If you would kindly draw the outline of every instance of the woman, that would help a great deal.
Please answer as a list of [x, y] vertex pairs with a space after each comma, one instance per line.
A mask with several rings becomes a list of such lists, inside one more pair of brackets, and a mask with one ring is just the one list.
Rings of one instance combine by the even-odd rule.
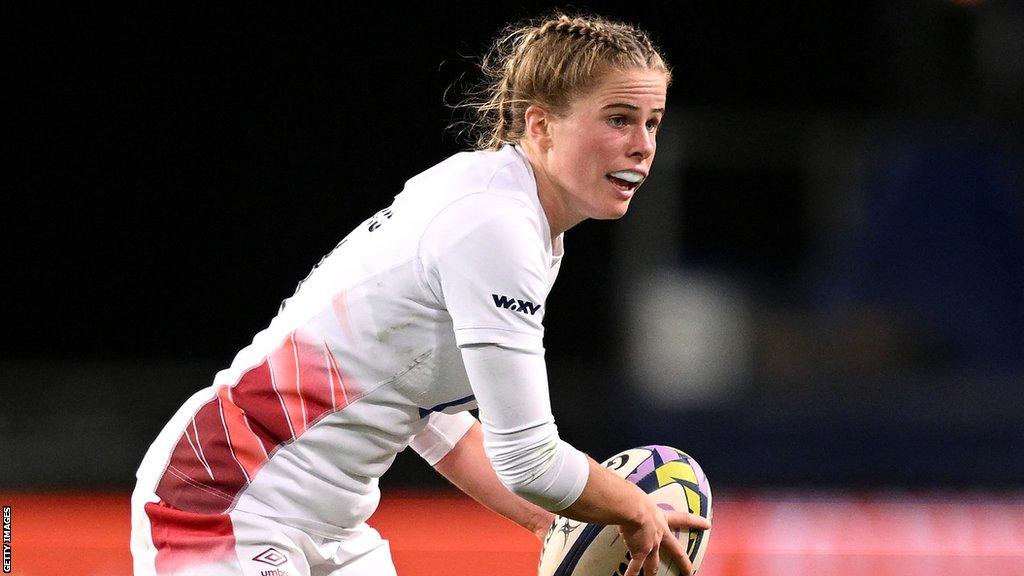
[[[672, 529], [708, 528], [705, 520], [683, 513], [662, 511], [639, 489], [609, 472], [559, 438], [550, 409], [542, 343], [544, 302], [558, 271], [564, 231], [587, 218], [620, 218], [650, 169], [670, 75], [666, 63], [641, 30], [601, 19], [559, 17], [515, 29], [497, 41], [483, 67], [493, 82], [479, 106], [480, 151], [457, 154], [408, 181], [393, 203], [355, 229], [314, 269], [273, 320], [210, 385], [185, 403], [153, 444], [140, 467], [133, 503], [132, 547], [137, 574], [258, 574], [271, 566], [292, 574], [395, 574], [386, 542], [365, 522], [379, 503], [378, 479], [407, 445], [466, 493], [542, 537], [555, 512], [580, 521], [617, 524], [632, 555], [627, 575], [655, 574], [660, 554], [666, 554], [689, 574], [689, 562]], [[479, 423], [467, 410], [480, 407]]]

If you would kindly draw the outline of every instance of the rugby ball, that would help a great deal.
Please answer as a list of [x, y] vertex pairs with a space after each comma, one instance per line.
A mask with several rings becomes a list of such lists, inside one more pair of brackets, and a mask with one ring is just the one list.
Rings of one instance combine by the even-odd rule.
[[[668, 510], [685, 510], [711, 520], [712, 514], [712, 496], [709, 482], [696, 460], [685, 453], [672, 447], [655, 445], [630, 449], [617, 454], [602, 463], [606, 468], [643, 489], [662, 508]], [[620, 536], [617, 526], [583, 523], [557, 515], [544, 540], [537, 576], [622, 576], [629, 562], [628, 552]], [[690, 530], [687, 535], [679, 531], [675, 534], [685, 546], [695, 574], [703, 559], [711, 531]], [[663, 555], [657, 574], [644, 576], [679, 576], [680, 570]]]

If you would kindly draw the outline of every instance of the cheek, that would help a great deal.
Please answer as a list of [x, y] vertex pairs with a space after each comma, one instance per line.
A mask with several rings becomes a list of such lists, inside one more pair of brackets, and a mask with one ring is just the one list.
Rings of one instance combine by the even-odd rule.
[[592, 188], [597, 181], [603, 181], [607, 172], [614, 164], [620, 153], [621, 143], [612, 135], [595, 131], [579, 130], [572, 133], [567, 142], [571, 144], [563, 149], [560, 157], [559, 168], [566, 182], [573, 182], [586, 189]]
[[586, 144], [586, 140], [581, 139], [574, 142], [576, 144], [561, 157], [563, 174], [569, 179], [578, 181], [590, 179], [591, 173], [595, 168], [599, 162], [597, 157], [598, 153], [593, 147]]
[[618, 154], [618, 145], [614, 140], [607, 137], [599, 137], [592, 135], [588, 139], [581, 141], [578, 151], [578, 159], [581, 166], [590, 166], [600, 170], [603, 176], [604, 172], [608, 165], [614, 161]]

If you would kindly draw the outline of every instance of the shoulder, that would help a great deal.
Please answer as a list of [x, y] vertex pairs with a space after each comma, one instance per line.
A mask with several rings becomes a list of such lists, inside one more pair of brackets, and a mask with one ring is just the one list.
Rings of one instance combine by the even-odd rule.
[[536, 186], [528, 164], [518, 151], [510, 145], [496, 151], [479, 151], [461, 152], [454, 155], [412, 178], [406, 184], [406, 191], [427, 192], [445, 197], [450, 202], [457, 200], [461, 197], [483, 192], [520, 201], [530, 205], [530, 195], [536, 195]]
[[544, 226], [533, 207], [507, 191], [498, 189], [478, 191], [458, 197], [436, 214], [428, 226], [422, 239], [421, 249], [448, 252], [465, 250], [473, 246], [480, 248], [486, 246], [493, 250], [499, 245], [516, 246], [521, 250], [532, 252], [543, 249]]
[[403, 197], [407, 196], [412, 204], [422, 201], [430, 204], [431, 221], [427, 230], [444, 231], [446, 236], [452, 234], [460, 235], [473, 231], [479, 234], [491, 233], [501, 235], [511, 228], [543, 238], [546, 222], [536, 194], [536, 184], [526, 158], [509, 146], [497, 151], [480, 151], [459, 153], [408, 181]]

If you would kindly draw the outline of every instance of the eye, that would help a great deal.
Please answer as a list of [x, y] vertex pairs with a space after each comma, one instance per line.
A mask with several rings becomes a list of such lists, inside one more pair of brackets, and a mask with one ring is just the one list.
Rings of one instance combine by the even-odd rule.
[[656, 132], [660, 124], [660, 121], [656, 119], [651, 120], [647, 121], [646, 126], [647, 130], [652, 133]]
[[608, 119], [609, 124], [614, 127], [623, 127], [626, 125], [626, 121], [624, 117], [620, 116], [613, 116]]

